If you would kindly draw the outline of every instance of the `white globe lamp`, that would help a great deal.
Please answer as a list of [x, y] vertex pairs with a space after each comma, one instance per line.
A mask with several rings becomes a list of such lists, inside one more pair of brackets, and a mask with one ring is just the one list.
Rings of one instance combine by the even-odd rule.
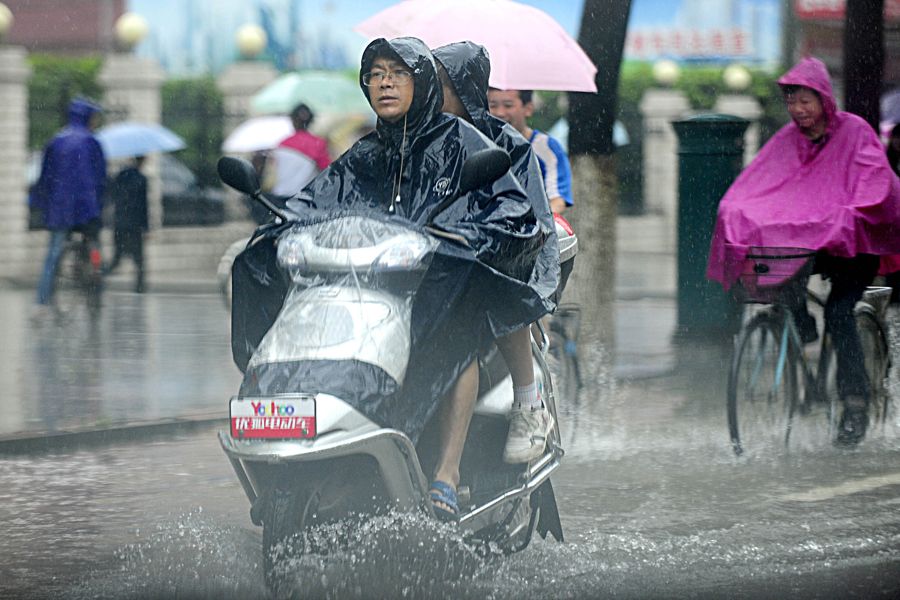
[[0, 2], [0, 39], [2, 39], [6, 36], [14, 21], [13, 15], [10, 9], [4, 4]]
[[675, 61], [668, 59], [662, 59], [654, 63], [652, 70], [652, 74], [655, 82], [659, 85], [665, 87], [671, 87], [677, 82], [680, 75], [680, 69], [678, 65]]
[[265, 31], [257, 25], [253, 24], [246, 24], [239, 28], [236, 34], [236, 45], [243, 58], [251, 59], [256, 57], [265, 49], [267, 42], [267, 37]]
[[137, 13], [130, 12], [126, 12], [116, 20], [114, 27], [115, 38], [119, 47], [124, 50], [131, 50], [147, 36], [149, 29], [146, 19]]
[[723, 81], [728, 89], [733, 92], [738, 93], [746, 91], [752, 82], [752, 77], [749, 71], [742, 65], [735, 64], [727, 66], [723, 73]]

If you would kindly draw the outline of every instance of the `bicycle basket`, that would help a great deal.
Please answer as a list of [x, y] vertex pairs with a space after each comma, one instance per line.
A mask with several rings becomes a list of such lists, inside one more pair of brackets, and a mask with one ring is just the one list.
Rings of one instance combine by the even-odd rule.
[[781, 291], [790, 283], [808, 278], [812, 273], [815, 251], [801, 248], [750, 246], [744, 260], [735, 292], [740, 301], [752, 303], [772, 303], [776, 301]]

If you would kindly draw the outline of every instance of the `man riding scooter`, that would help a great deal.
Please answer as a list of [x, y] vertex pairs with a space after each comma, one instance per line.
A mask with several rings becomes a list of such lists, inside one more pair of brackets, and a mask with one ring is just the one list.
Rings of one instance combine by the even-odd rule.
[[[375, 389], [354, 407], [383, 426], [398, 429], [415, 442], [436, 413], [440, 421], [436, 431], [440, 441], [430, 492], [436, 514], [452, 520], [458, 513], [456, 493], [461, 456], [478, 386], [460, 375], [493, 340], [524, 327], [549, 312], [542, 293], [530, 282], [547, 235], [539, 226], [530, 205], [517, 180], [508, 172], [492, 183], [465, 194], [437, 214], [436, 209], [458, 189], [461, 165], [470, 154], [494, 145], [468, 123], [441, 112], [443, 95], [432, 54], [419, 39], [374, 40], [364, 51], [359, 83], [378, 117], [376, 131], [366, 136], [315, 178], [297, 198], [288, 202], [288, 209], [299, 216], [314, 211], [366, 210], [402, 218], [427, 228], [442, 242], [413, 305], [411, 334], [413, 350], [401, 389], [382, 398]], [[287, 286], [267, 271], [274, 235], [263, 235], [236, 261], [234, 282], [233, 347], [236, 362], [243, 368], [280, 309]], [[344, 384], [332, 377], [311, 375], [306, 384], [320, 393]], [[266, 381], [262, 375], [245, 380]]]

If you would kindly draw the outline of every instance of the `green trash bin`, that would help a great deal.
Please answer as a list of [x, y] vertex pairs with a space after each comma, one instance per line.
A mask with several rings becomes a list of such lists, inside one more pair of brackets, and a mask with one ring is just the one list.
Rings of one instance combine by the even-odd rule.
[[719, 202], [731, 184], [743, 169], [744, 133], [750, 122], [743, 118], [720, 114], [707, 114], [673, 122], [673, 126], [679, 141], [677, 249], [677, 336], [683, 338], [731, 336], [737, 329], [740, 314], [739, 307], [718, 283], [706, 280], [706, 265]]

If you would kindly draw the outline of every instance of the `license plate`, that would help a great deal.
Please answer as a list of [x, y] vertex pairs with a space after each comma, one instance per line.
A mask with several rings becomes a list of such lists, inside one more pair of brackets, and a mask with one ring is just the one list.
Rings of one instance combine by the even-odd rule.
[[231, 436], [238, 439], [295, 439], [314, 438], [316, 433], [315, 400], [313, 396], [284, 396], [286, 397], [232, 398], [230, 404]]

